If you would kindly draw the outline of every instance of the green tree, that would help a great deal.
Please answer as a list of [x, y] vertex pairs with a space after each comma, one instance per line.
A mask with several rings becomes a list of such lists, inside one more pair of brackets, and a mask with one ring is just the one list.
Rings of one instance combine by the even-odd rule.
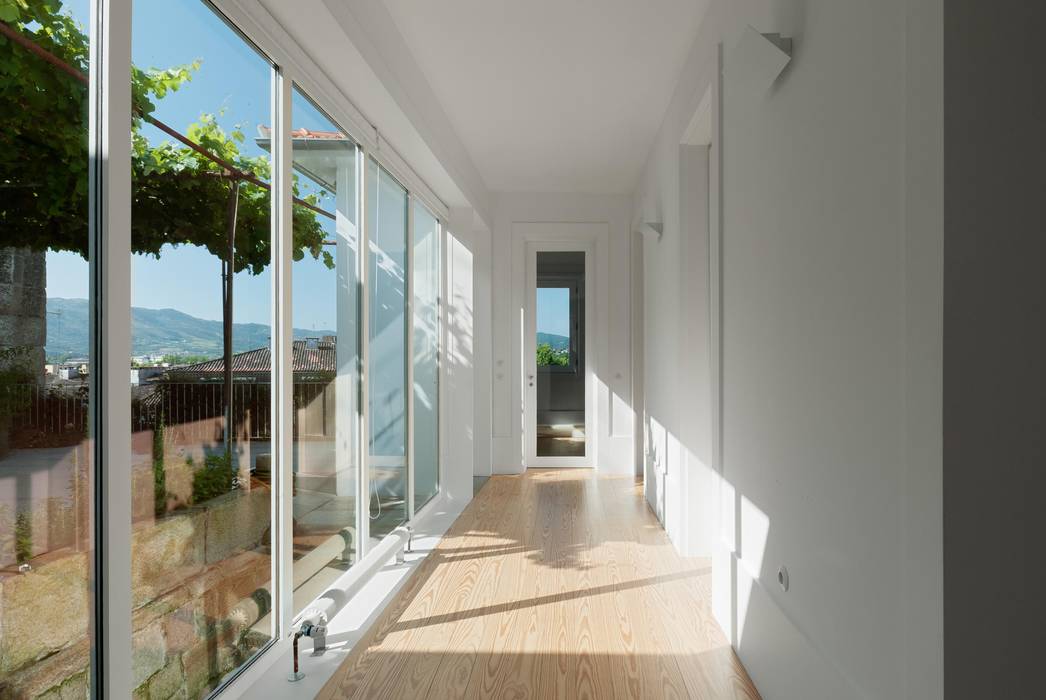
[[16, 516], [14, 531], [16, 560], [19, 565], [28, 563], [32, 556], [33, 543], [32, 540], [32, 526], [29, 512], [19, 511]]
[[152, 464], [154, 480], [154, 512], [157, 517], [163, 516], [167, 510], [167, 498], [165, 461], [166, 451], [165, 428], [165, 417], [161, 410], [154, 426], [152, 448]]
[[[88, 256], [88, 121], [84, 77], [88, 68], [89, 40], [83, 28], [62, 7], [62, 0], [0, 0], [0, 19], [5, 27], [61, 61], [64, 69], [4, 35], [0, 35], [0, 189], [0, 227], [4, 232], [4, 245], [38, 250], [70, 251]], [[269, 159], [241, 153], [245, 137], [239, 126], [225, 132], [213, 113], [203, 113], [185, 131], [189, 140], [233, 167], [229, 169], [181, 142], [151, 143], [142, 132], [143, 124], [151, 119], [158, 101], [189, 82], [202, 65], [199, 59], [187, 65], [162, 69], [133, 67], [130, 78], [132, 97], [132, 252], [160, 257], [163, 246], [193, 245], [202, 247], [223, 261], [226, 451], [231, 450], [232, 346], [232, 302], [234, 273], [244, 271], [258, 275], [271, 263], [270, 190], [250, 180], [270, 181]], [[313, 210], [297, 204], [292, 209], [293, 256], [296, 261], [308, 254], [334, 268], [333, 256], [323, 249], [324, 233]], [[319, 198], [312, 194], [301, 200], [314, 205]]]
[[[0, 221], [6, 246], [76, 252], [86, 257], [88, 241], [88, 174], [86, 85], [78, 79], [0, 34], [0, 103], [3, 115], [0, 131]], [[227, 203], [229, 196], [229, 174], [218, 164], [184, 145], [168, 141], [153, 146], [141, 132], [143, 121], [155, 112], [157, 101], [182, 87], [202, 65], [200, 60], [188, 65], [162, 69], [133, 67], [131, 78], [134, 105], [132, 171], [133, 184], [132, 252], [159, 257], [163, 245], [198, 245], [224, 260], [228, 250]], [[88, 67], [88, 38], [81, 26], [62, 8], [62, 0], [0, 0], [0, 21], [84, 75]], [[249, 183], [241, 187], [236, 224], [234, 270], [258, 274], [271, 262], [269, 190]], [[226, 133], [213, 113], [204, 113], [185, 130], [188, 138], [245, 173], [267, 182], [270, 177], [269, 159], [241, 154], [245, 136], [238, 127]], [[322, 248], [324, 235], [313, 211], [297, 204], [293, 209], [293, 250], [296, 261], [307, 253], [333, 267], [333, 257]], [[303, 200], [316, 203], [315, 196]]]
[[536, 351], [536, 360], [538, 366], [569, 366], [569, 352], [566, 350], [554, 350], [550, 344], [546, 342], [538, 345]]

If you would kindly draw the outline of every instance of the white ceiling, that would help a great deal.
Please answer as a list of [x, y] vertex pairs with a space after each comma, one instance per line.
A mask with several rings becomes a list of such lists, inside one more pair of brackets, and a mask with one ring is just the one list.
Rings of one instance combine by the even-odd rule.
[[394, 21], [490, 191], [507, 192], [560, 192], [629, 193], [635, 185], [669, 102], [708, 0], [384, 0]]

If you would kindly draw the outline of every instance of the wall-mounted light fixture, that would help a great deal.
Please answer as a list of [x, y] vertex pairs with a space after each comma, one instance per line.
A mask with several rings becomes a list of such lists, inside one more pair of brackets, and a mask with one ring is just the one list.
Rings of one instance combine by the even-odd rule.
[[754, 96], [763, 94], [777, 78], [792, 58], [792, 40], [777, 33], [761, 33], [748, 25], [725, 61], [723, 74], [728, 82], [727, 90], [732, 93], [740, 93]]
[[661, 213], [662, 208], [659, 201], [654, 198], [646, 199], [641, 211], [637, 213], [632, 226], [632, 230], [636, 233], [641, 235], [645, 238], [651, 238], [656, 241], [661, 240], [663, 233], [663, 217]]
[[635, 227], [635, 231], [646, 238], [652, 238], [657, 241], [659, 241], [663, 234], [663, 222], [641, 222]]

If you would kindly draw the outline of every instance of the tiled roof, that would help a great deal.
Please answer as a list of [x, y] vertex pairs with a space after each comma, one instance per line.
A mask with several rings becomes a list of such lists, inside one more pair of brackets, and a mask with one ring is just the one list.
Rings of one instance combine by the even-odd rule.
[[[336, 337], [328, 336], [320, 339], [293, 340], [293, 373], [334, 373], [336, 369]], [[266, 347], [235, 354], [232, 359], [232, 374], [264, 374], [270, 372], [271, 362], [270, 348]], [[224, 358], [217, 358], [208, 361], [171, 369], [168, 373], [169, 378], [193, 378], [220, 377], [224, 372]]]
[[[304, 128], [300, 128], [291, 131], [291, 135], [293, 139], [332, 140], [349, 140], [349, 137], [338, 131], [334, 131], [312, 130]], [[260, 138], [267, 139], [271, 137], [271, 127], [260, 125], [258, 128]]]

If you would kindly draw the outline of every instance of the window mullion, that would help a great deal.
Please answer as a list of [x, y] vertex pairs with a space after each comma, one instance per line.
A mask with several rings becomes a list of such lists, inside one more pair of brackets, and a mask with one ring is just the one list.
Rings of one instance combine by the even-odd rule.
[[285, 637], [290, 634], [293, 615], [293, 374], [292, 288], [293, 230], [292, 197], [293, 193], [292, 154], [290, 123], [292, 96], [292, 81], [282, 68], [273, 68], [273, 115], [275, 124], [273, 141], [274, 173], [272, 198], [273, 277], [271, 310], [273, 331], [271, 340], [273, 363], [271, 409], [276, 470], [276, 495], [273, 501], [273, 521], [276, 525], [275, 550], [272, 559], [276, 618], [274, 636]]
[[95, 0], [90, 6], [89, 117], [89, 248], [92, 305], [90, 340], [93, 369], [90, 373], [91, 433], [94, 437], [95, 503], [94, 513], [95, 533], [92, 666], [92, 697], [130, 697], [132, 692], [131, 653], [131, 430], [128, 360], [131, 354], [130, 311], [131, 205], [131, 0]]
[[414, 332], [414, 256], [415, 198], [410, 193], [407, 198], [407, 234], [406, 267], [404, 274], [406, 309], [405, 318], [405, 356], [406, 360], [405, 375], [406, 440], [405, 451], [407, 478], [407, 522], [413, 520], [415, 513], [415, 470], [414, 447], [414, 354], [413, 350]]
[[370, 447], [371, 415], [369, 403], [370, 379], [370, 337], [370, 298], [368, 270], [370, 252], [369, 221], [370, 213], [367, 199], [369, 171], [368, 164], [369, 152], [365, 146], [360, 146], [358, 162], [359, 239], [358, 270], [360, 289], [360, 345], [359, 362], [360, 420], [358, 497], [356, 510], [357, 526], [357, 560], [362, 559], [368, 553], [370, 546], [369, 530]]

